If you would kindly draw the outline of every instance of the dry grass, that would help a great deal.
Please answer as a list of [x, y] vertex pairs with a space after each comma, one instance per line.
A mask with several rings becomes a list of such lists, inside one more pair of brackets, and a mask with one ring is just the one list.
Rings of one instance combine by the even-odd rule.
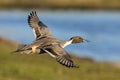
[[40, 8], [55, 9], [59, 9], [57, 8], [62, 9], [70, 9], [68, 8], [73, 9], [120, 9], [120, 5], [118, 4], [120, 4], [120, 0], [1, 0], [0, 3], [0, 7], [3, 8]]

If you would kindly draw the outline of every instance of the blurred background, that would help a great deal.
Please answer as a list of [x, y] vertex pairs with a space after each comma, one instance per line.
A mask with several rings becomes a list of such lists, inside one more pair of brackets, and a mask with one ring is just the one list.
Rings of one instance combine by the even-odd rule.
[[[120, 16], [120, 0], [1, 0], [0, 3], [0, 70], [0, 79], [3, 80], [57, 80], [63, 80], [61, 79], [67, 80], [71, 79], [76, 80], [81, 80], [79, 79], [86, 80], [119, 80], [120, 70], [120, 20], [119, 22]], [[60, 39], [67, 40], [71, 37], [76, 36], [80, 36], [90, 41], [89, 43], [73, 44], [66, 47], [65, 50], [66, 50], [72, 55], [74, 62], [80, 66], [80, 69], [69, 69], [57, 63], [57, 62], [47, 55], [27, 55], [23, 54], [23, 55], [10, 54], [11, 51], [15, 50], [18, 43], [27, 44], [31, 43], [35, 39], [31, 29], [30, 29], [28, 24], [27, 22], [27, 18], [29, 14], [31, 11], [37, 11], [37, 13], [42, 22], [46, 24], [54, 35], [58, 38]]]

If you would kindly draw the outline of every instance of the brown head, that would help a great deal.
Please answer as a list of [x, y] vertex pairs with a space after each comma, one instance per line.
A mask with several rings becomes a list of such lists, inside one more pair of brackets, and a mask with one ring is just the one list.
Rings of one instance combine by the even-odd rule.
[[86, 40], [79, 36], [75, 36], [69, 39], [72, 40], [72, 43], [79, 43], [84, 42], [88, 42], [90, 41]]

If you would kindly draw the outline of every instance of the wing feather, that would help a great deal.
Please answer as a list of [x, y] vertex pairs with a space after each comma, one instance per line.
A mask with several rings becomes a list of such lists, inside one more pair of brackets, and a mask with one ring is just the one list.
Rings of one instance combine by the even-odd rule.
[[36, 10], [34, 13], [33, 10], [30, 14], [29, 16], [28, 14], [28, 22], [29, 26], [33, 29], [34, 33], [36, 36], [35, 35], [36, 39], [39, 39], [40, 37], [47, 36], [52, 36], [51, 32], [50, 31], [45, 24], [41, 21], [40, 21], [38, 16], [37, 15]]
[[[53, 45], [53, 46], [46, 48], [42, 49], [51, 56], [52, 54], [52, 57], [56, 59], [56, 61], [63, 65], [67, 67], [78, 67], [76, 66], [75, 66], [71, 58], [67, 52], [61, 47], [58, 45]], [[49, 48], [50, 48], [50, 49], [49, 50]], [[53, 57], [53, 55], [54, 55], [54, 56]]]

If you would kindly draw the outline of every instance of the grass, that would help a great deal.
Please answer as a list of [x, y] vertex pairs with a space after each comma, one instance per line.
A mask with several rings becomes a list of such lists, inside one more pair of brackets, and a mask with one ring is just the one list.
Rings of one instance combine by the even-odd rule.
[[45, 9], [43, 8], [52, 9], [113, 9], [111, 10], [116, 9], [120, 9], [120, 5], [118, 4], [120, 4], [120, 0], [31, 0], [33, 1], [27, 0], [1, 0], [0, 3], [0, 8], [26, 8], [24, 9], [29, 8], [41, 8]]
[[120, 78], [120, 69], [118, 68], [116, 68], [110, 65], [105, 63], [95, 62], [91, 60], [84, 59], [73, 57], [75, 64], [79, 65], [80, 68], [68, 68], [57, 63], [56, 61], [46, 54], [40, 54], [42, 55], [34, 54], [28, 54], [30, 55], [22, 54], [11, 54], [10, 52], [14, 50], [15, 47], [11, 44], [5, 43], [7, 42], [0, 42], [0, 80], [119, 80]]

